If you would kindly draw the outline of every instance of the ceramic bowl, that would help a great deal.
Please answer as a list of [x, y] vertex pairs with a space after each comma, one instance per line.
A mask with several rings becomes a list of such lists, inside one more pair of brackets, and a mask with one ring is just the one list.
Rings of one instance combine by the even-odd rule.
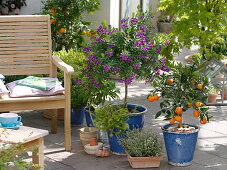
[[84, 145], [84, 149], [86, 153], [90, 154], [94, 154], [97, 152], [95, 151], [102, 147], [103, 143], [99, 142], [98, 141], [98, 145], [93, 146], [89, 146], [91, 145], [89, 144]]

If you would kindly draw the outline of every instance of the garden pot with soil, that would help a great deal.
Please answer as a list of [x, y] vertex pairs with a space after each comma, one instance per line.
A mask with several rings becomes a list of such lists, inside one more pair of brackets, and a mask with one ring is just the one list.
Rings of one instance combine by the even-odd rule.
[[90, 144], [90, 142], [92, 138], [96, 138], [98, 141], [99, 137], [99, 132], [98, 128], [92, 127], [83, 127], [85, 128], [81, 128], [80, 131], [80, 138], [81, 142], [83, 145]]

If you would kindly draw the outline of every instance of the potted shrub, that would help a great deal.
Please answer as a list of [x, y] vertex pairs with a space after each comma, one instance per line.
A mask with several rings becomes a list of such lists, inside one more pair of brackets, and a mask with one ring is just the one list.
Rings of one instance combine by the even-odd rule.
[[140, 131], [135, 130], [131, 131], [128, 131], [126, 137], [120, 139], [120, 142], [126, 151], [128, 160], [132, 168], [142, 168], [159, 167], [160, 165], [160, 161], [164, 158], [161, 156], [162, 148], [162, 143], [158, 135], [151, 130], [144, 131]]
[[[129, 118], [129, 127], [135, 127], [142, 128], [144, 114], [147, 109], [145, 107], [134, 104], [128, 104], [128, 86], [137, 78], [146, 78], [155, 74], [159, 74], [160, 70], [167, 70], [165, 65], [166, 59], [159, 55], [162, 49], [169, 45], [169, 43], [157, 41], [156, 39], [156, 34], [152, 33], [153, 26], [152, 28], [149, 23], [150, 19], [150, 15], [147, 13], [138, 13], [131, 18], [121, 20], [121, 30], [117, 29], [103, 23], [103, 25], [99, 26], [97, 30], [90, 32], [91, 44], [84, 48], [87, 54], [87, 66], [84, 73], [96, 87], [103, 88], [104, 86], [103, 82], [113, 81], [110, 76], [117, 75], [119, 79], [118, 81], [124, 83], [125, 87], [125, 94], [124, 103], [120, 105], [124, 108], [128, 108]], [[133, 111], [137, 110], [135, 114], [129, 110]]]
[[212, 86], [209, 88], [208, 95], [208, 103], [216, 103], [218, 95], [217, 88], [218, 87]]
[[189, 124], [183, 123], [183, 112], [191, 108], [192, 110], [191, 115], [199, 119], [201, 124], [206, 124], [211, 117], [208, 113], [208, 107], [204, 104], [207, 99], [207, 95], [209, 82], [207, 77], [201, 73], [201, 68], [203, 68], [203, 61], [196, 60], [199, 62], [195, 62], [190, 65], [185, 66], [180, 63], [171, 65], [171, 70], [168, 74], [164, 73], [158, 76], [153, 77], [151, 81], [154, 86], [154, 90], [151, 91], [152, 94], [160, 94], [163, 100], [160, 104], [161, 110], [156, 113], [156, 118], [160, 116], [161, 114], [165, 114], [165, 119], [169, 121], [170, 124], [168, 124], [162, 127], [168, 159], [169, 163], [176, 166], [185, 166], [191, 164], [196, 144], [199, 127]]

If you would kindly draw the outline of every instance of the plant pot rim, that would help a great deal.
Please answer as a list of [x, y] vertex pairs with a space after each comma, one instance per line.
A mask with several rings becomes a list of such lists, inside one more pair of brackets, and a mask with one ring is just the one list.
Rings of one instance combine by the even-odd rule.
[[[95, 127], [82, 127], [84, 128], [80, 128], [79, 131], [85, 133], [98, 133], [99, 131], [99, 129]], [[85, 129], [93, 129], [90, 131], [85, 131]]]
[[141, 159], [146, 160], [144, 159], [149, 160], [163, 160], [163, 156], [153, 157], [132, 157], [127, 151], [126, 154], [129, 158], [133, 160], [133, 159], [137, 159], [137, 161], [140, 161], [138, 159]]
[[181, 123], [184, 125], [188, 125], [196, 128], [194, 129], [196, 130], [188, 131], [172, 131], [174, 132], [170, 131], [167, 130], [169, 126], [176, 124], [179, 124], [177, 123], [173, 123], [171, 124], [166, 124], [163, 126], [161, 128], [163, 132], [177, 134], [183, 134], [181, 135], [190, 134], [196, 133], [200, 130], [199, 126], [194, 125], [186, 123]]
[[[135, 113], [129, 113], [126, 115], [131, 116], [136, 116], [145, 114], [147, 112], [147, 108], [145, 106], [131, 103], [128, 103], [127, 106], [129, 105], [133, 105], [141, 107], [143, 107], [145, 110], [141, 112]], [[123, 104], [111, 104], [114, 105], [125, 105]]]

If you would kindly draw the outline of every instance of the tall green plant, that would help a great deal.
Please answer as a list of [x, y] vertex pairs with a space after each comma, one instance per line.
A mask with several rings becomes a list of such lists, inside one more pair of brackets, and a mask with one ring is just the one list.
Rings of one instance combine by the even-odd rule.
[[50, 14], [51, 18], [52, 37], [54, 42], [57, 45], [56, 48], [57, 51], [62, 50], [63, 46], [66, 50], [73, 48], [81, 47], [82, 44], [84, 40], [82, 36], [83, 31], [87, 29], [87, 26], [91, 23], [89, 22], [83, 21], [82, 15], [85, 13], [92, 13], [96, 10], [98, 9], [99, 3], [100, 5], [99, 0], [49, 0], [45, 1], [42, 1], [44, 5], [43, 12], [41, 13], [46, 14]]
[[227, 0], [160, 0], [160, 10], [168, 10], [170, 14], [171, 14], [177, 17], [177, 19], [174, 23], [174, 27], [173, 34], [178, 37], [178, 41], [188, 48], [193, 44], [200, 45], [200, 50], [204, 56], [205, 54], [209, 58], [214, 57], [219, 59], [224, 56], [222, 53], [218, 53], [212, 48], [218, 45], [216, 43], [222, 43], [226, 42], [222, 35], [227, 33], [227, 19], [226, 15], [227, 7]]

